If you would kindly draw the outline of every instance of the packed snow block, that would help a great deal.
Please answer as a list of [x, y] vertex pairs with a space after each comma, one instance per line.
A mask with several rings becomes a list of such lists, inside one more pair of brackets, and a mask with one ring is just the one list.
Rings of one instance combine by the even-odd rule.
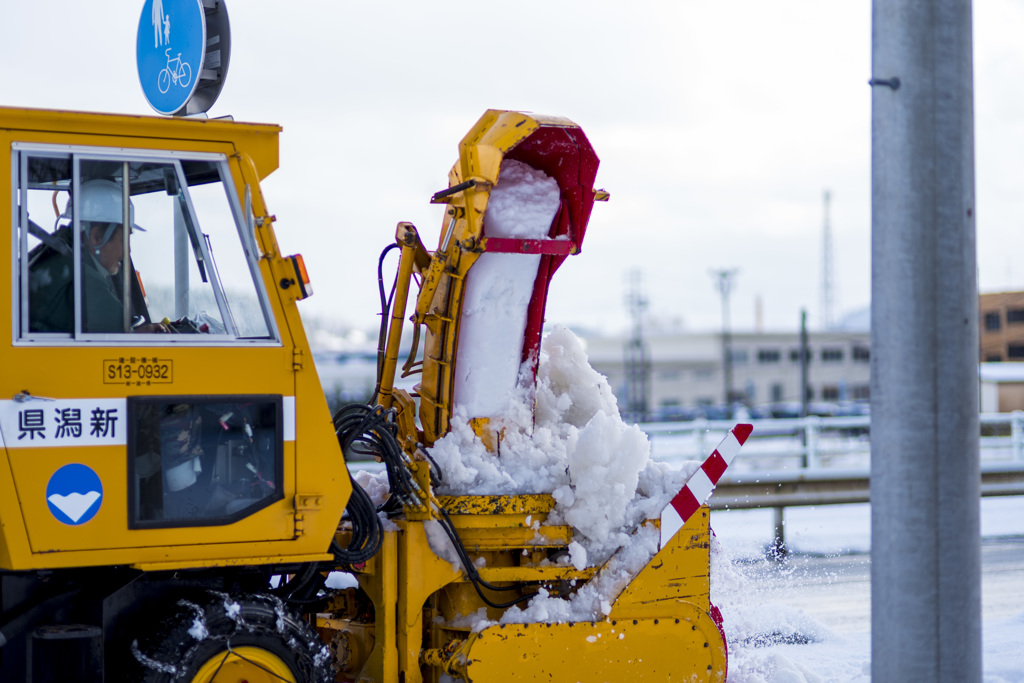
[[[456, 411], [462, 409], [469, 418], [503, 418], [515, 391], [522, 358], [530, 352], [523, 348], [528, 309], [533, 298], [541, 255], [534, 254], [484, 253], [480, 256], [467, 275], [463, 299], [455, 374], [454, 401]], [[543, 239], [547, 237], [560, 203], [558, 183], [543, 172], [515, 160], [507, 159], [502, 163], [497, 185], [491, 192], [484, 219], [484, 233], [489, 238]]]

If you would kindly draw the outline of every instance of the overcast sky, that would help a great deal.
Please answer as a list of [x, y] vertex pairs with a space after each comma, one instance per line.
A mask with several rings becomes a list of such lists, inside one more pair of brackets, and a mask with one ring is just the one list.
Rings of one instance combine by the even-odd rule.
[[[870, 305], [870, 1], [762, 0], [569, 1], [525, 4], [408, 0], [388, 2], [229, 0], [233, 47], [228, 80], [210, 115], [281, 124], [281, 167], [262, 187], [284, 251], [304, 253], [316, 294], [303, 305], [303, 313], [338, 318], [361, 328], [377, 324], [376, 261], [400, 220], [415, 222], [429, 248], [436, 246], [442, 210], [427, 200], [444, 186], [461, 138], [487, 108], [524, 110], [569, 117], [583, 128], [602, 161], [596, 185], [611, 191], [611, 202], [596, 205], [581, 255], [569, 258], [552, 282], [547, 320], [613, 330], [626, 327], [626, 273], [641, 267], [651, 320], [682, 323], [692, 330], [714, 330], [721, 325], [721, 304], [708, 270], [738, 268], [730, 311], [734, 329], [753, 330], [758, 299], [766, 330], [794, 329], [805, 307], [814, 326], [821, 320], [823, 192], [830, 189], [834, 253], [834, 317]], [[0, 0], [0, 105], [153, 114], [142, 93], [135, 68], [135, 40], [142, 0]], [[1024, 3], [1005, 0], [975, 1], [976, 165], [980, 284], [983, 292], [1024, 288], [1024, 93]]]

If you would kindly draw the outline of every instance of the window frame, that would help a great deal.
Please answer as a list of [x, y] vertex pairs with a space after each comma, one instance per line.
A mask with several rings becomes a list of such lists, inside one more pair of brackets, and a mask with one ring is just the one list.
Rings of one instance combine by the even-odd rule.
[[[14, 345], [37, 345], [74, 346], [99, 343], [108, 346], [281, 346], [281, 335], [259, 265], [260, 252], [236, 193], [229, 157], [222, 153], [118, 148], [14, 142], [12, 146], [12, 211], [11, 252], [12, 304], [12, 340]], [[69, 158], [72, 165], [72, 189], [77, 190], [81, 161], [144, 162], [167, 163], [173, 166], [180, 187], [189, 188], [182, 161], [206, 162], [215, 167], [254, 286], [267, 330], [266, 337], [239, 337], [230, 298], [225, 292], [215, 261], [211, 258], [207, 238], [196, 215], [191, 194], [187, 189], [183, 194], [187, 220], [195, 226], [201, 255], [211, 274], [210, 281], [218, 305], [224, 313], [224, 324], [228, 332], [223, 334], [171, 334], [85, 333], [81, 331], [81, 285], [79, 260], [74, 258], [75, 320], [73, 333], [29, 331], [28, 246], [28, 164], [30, 158]], [[74, 254], [81, 249], [78, 225], [79, 211], [75, 210], [72, 224]], [[78, 192], [74, 190], [73, 199], [77, 204]]]

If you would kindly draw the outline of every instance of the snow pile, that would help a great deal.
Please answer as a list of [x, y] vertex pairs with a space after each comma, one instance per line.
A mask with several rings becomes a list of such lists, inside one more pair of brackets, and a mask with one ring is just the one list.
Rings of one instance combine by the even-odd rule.
[[[470, 427], [463, 409], [454, 414], [450, 433], [428, 450], [442, 477], [436, 491], [443, 495], [466, 495], [551, 493], [556, 503], [546, 523], [572, 525], [575, 537], [559, 562], [580, 568], [604, 565], [595, 577], [567, 599], [552, 597], [544, 589], [524, 607], [508, 608], [501, 623], [589, 621], [606, 617], [616, 597], [659, 550], [659, 530], [643, 521], [657, 516], [700, 463], [691, 461], [680, 468], [650, 460], [648, 439], [637, 426], [623, 423], [607, 380], [590, 367], [582, 343], [568, 328], [557, 326], [543, 340], [537, 364], [535, 384], [532, 363], [523, 363], [514, 399], [496, 423], [503, 429], [498, 453], [489, 452]], [[459, 557], [437, 521], [424, 524], [432, 550], [459, 572]], [[353, 476], [378, 505], [387, 497], [387, 472], [372, 474], [363, 470]], [[483, 611], [454, 620], [449, 626], [478, 631], [493, 624]], [[527, 519], [527, 525], [539, 530], [539, 520]]]
[[[680, 469], [650, 460], [648, 439], [638, 427], [623, 423], [607, 380], [590, 367], [581, 342], [568, 328], [557, 326], [542, 342], [534, 385], [532, 363], [523, 364], [515, 399], [498, 422], [503, 430], [498, 453], [488, 452], [460, 410], [453, 418], [451, 432], [429, 450], [443, 476], [438, 493], [457, 495], [551, 493], [556, 503], [546, 523], [572, 525], [575, 537], [561, 563], [571, 563], [577, 568], [604, 565], [599, 573], [567, 599], [552, 597], [544, 589], [524, 607], [508, 608], [501, 623], [588, 621], [606, 617], [617, 596], [659, 549], [659, 531], [652, 525], [643, 525], [643, 520], [656, 517], [700, 463], [690, 462]], [[446, 536], [428, 532], [432, 548], [441, 558], [455, 560]], [[477, 631], [491, 624], [483, 613], [463, 617], [462, 626]]]
[[390, 494], [390, 487], [386, 471], [375, 473], [364, 471], [357, 471], [352, 475], [357, 484], [366, 492], [375, 507], [380, 507], [388, 498]]
[[615, 398], [605, 378], [590, 367], [581, 342], [568, 328], [557, 326], [542, 342], [534, 386], [532, 364], [524, 362], [514, 400], [504, 414], [492, 422], [503, 429], [498, 454], [489, 452], [470, 427], [464, 411], [456, 409], [449, 432], [429, 450], [443, 477], [437, 491], [442, 494], [463, 495], [551, 493], [556, 503], [547, 523], [571, 525], [576, 530], [571, 560], [576, 567], [601, 565], [620, 547], [632, 544], [631, 533], [645, 518], [656, 517], [699, 463], [688, 463], [680, 470], [651, 460], [647, 436], [636, 426], [623, 423]]
[[[590, 367], [582, 344], [567, 328], [558, 327], [544, 340], [538, 356], [521, 363], [527, 310], [532, 295], [540, 256], [518, 254], [483, 254], [469, 271], [463, 303], [454, 386], [454, 406], [449, 433], [429, 450], [443, 477], [438, 493], [461, 495], [550, 493], [557, 504], [547, 523], [572, 525], [576, 533], [566, 561], [579, 568], [602, 564], [620, 547], [633, 545], [631, 534], [645, 518], [656, 516], [698, 464], [677, 471], [651, 462], [647, 436], [635, 425], [624, 424], [607, 380]], [[490, 196], [484, 220], [485, 236], [527, 239], [545, 239], [561, 203], [558, 182], [526, 164], [506, 158]], [[471, 419], [486, 417], [501, 436], [497, 454], [489, 452], [470, 426]], [[444, 540], [434, 533], [439, 556], [450, 556]]]
[[[505, 412], [516, 388], [519, 365], [522, 357], [527, 311], [532, 297], [541, 255], [485, 253], [481, 255], [468, 272], [463, 298], [454, 383], [454, 404], [470, 418], [495, 416]], [[485, 237], [531, 239], [545, 239], [560, 204], [558, 183], [543, 172], [518, 161], [505, 159], [501, 167], [498, 182], [490, 193], [484, 220]]]

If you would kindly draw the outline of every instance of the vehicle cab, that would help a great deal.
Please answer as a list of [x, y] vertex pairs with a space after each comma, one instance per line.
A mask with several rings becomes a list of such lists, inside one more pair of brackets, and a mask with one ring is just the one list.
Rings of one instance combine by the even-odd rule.
[[0, 316], [0, 433], [4, 448], [0, 458], [0, 569], [27, 569], [120, 564], [152, 569], [323, 559], [348, 497], [349, 482], [295, 304], [311, 292], [300, 257], [281, 257], [258, 183], [277, 167], [279, 127], [270, 125], [0, 108], [0, 144], [10, 161], [0, 166], [0, 215], [7, 216], [10, 238], [0, 252], [0, 300], [9, 302], [9, 315]]

